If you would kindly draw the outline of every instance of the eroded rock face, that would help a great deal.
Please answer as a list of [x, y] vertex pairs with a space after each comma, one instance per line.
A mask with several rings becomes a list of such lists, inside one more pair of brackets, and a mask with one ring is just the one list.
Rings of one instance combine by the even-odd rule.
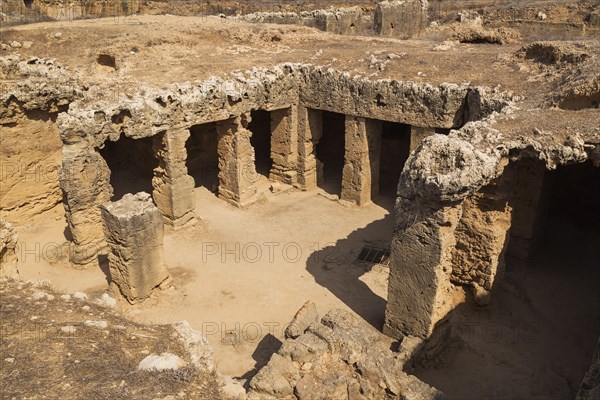
[[420, 32], [424, 27], [427, 21], [427, 0], [385, 0], [377, 4], [374, 16], [374, 30], [376, 34], [388, 37], [395, 37], [407, 39]]
[[412, 335], [425, 339], [430, 336], [435, 325], [453, 309], [453, 284], [467, 285], [476, 289], [481, 304], [489, 303], [491, 292], [503, 275], [505, 254], [510, 240], [519, 241], [518, 252], [512, 255], [525, 260], [537, 243], [539, 227], [536, 210], [544, 208], [542, 200], [544, 170], [575, 163], [595, 160], [600, 134], [589, 130], [583, 114], [580, 120], [570, 119], [568, 124], [557, 118], [552, 132], [543, 131], [539, 126], [547, 126], [547, 120], [555, 110], [517, 110], [507, 106], [500, 115], [495, 113], [485, 120], [467, 123], [461, 130], [454, 130], [447, 136], [436, 135], [426, 138], [408, 159], [400, 179], [396, 204], [396, 221], [392, 244], [388, 299], [384, 332], [393, 337]]
[[77, 74], [51, 60], [38, 58], [22, 59], [18, 56], [0, 57], [0, 78], [3, 82], [0, 92], [0, 127], [2, 131], [0, 142], [1, 183], [0, 188], [0, 215], [14, 223], [18, 223], [55, 206], [61, 202], [62, 196], [57, 173], [61, 163], [62, 143], [58, 134], [58, 128], [54, 122], [58, 113], [64, 111], [72, 101], [80, 98], [83, 92], [80, 88]]
[[[404, 359], [397, 353], [391, 352], [389, 339], [351, 313], [341, 310], [332, 310], [323, 317], [319, 323], [312, 323], [301, 336], [286, 340], [278, 353], [273, 355], [269, 362], [251, 381], [249, 399], [382, 399], [393, 395], [403, 399], [440, 399], [445, 398], [442, 393], [403, 371]], [[306, 305], [301, 311], [306, 312]]]
[[157, 207], [153, 204], [149, 194], [141, 192], [135, 195], [127, 194], [121, 200], [103, 205], [101, 208], [104, 231], [110, 250], [108, 258], [112, 281], [118, 286], [122, 294], [132, 303], [138, 302], [146, 298], [151, 294], [152, 290], [169, 278], [169, 273], [164, 263], [163, 254], [163, 242], [164, 228], [161, 214]]
[[18, 273], [17, 264], [18, 260], [16, 251], [17, 241], [17, 235], [12, 226], [7, 221], [0, 217], [0, 277], [5, 277], [14, 278], [18, 277]]
[[480, 43], [503, 44], [511, 43], [520, 40], [520, 35], [518, 31], [508, 28], [485, 28], [477, 24], [467, 24], [465, 25], [461, 24], [454, 27], [454, 33], [452, 38], [462, 43]]
[[372, 25], [372, 15], [366, 15], [359, 7], [352, 7], [348, 8], [336, 8], [319, 10], [296, 12], [260, 12], [244, 15], [239, 18], [245, 21], [259, 23], [292, 24], [316, 28], [323, 31], [339, 34], [349, 34], [364, 33], [365, 30]]

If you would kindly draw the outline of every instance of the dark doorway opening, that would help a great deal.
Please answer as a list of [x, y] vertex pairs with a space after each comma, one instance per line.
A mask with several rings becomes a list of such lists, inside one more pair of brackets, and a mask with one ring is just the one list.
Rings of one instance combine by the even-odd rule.
[[271, 156], [271, 116], [269, 111], [261, 110], [253, 110], [251, 113], [251, 121], [247, 128], [253, 133], [250, 140], [255, 152], [255, 167], [257, 173], [268, 178], [273, 164]]
[[384, 121], [382, 124], [382, 134], [380, 164], [379, 179], [379, 194], [382, 196], [396, 196], [398, 183], [400, 176], [410, 152], [410, 139], [411, 129], [410, 125]]
[[204, 187], [214, 193], [218, 193], [218, 187], [219, 183], [218, 176], [219, 171], [218, 162], [218, 153], [217, 146], [218, 144], [216, 123], [193, 125], [189, 130], [190, 136], [186, 143], [187, 158], [186, 163], [188, 174], [194, 178], [196, 188], [200, 187]]
[[158, 167], [159, 163], [155, 155], [153, 148], [153, 137], [148, 137], [140, 139], [133, 139], [128, 137], [122, 136], [118, 141], [107, 141], [102, 149], [99, 150], [100, 155], [104, 158], [111, 172], [110, 179], [110, 183], [113, 189], [113, 196], [110, 200], [115, 201], [121, 199], [125, 194], [130, 193], [134, 194], [141, 191], [153, 194], [152, 178], [154, 177], [154, 169]]
[[334, 195], [341, 196], [343, 168], [344, 166], [345, 144], [345, 115], [331, 112], [324, 111], [322, 115], [322, 136], [317, 145], [316, 153], [318, 170], [322, 169], [322, 173], [318, 172], [318, 186], [327, 192]]
[[589, 163], [558, 167], [556, 171], [547, 171], [545, 163], [535, 159], [521, 159], [505, 168], [506, 182], [512, 214], [505, 273], [493, 290], [491, 303], [485, 309], [467, 301], [453, 310], [447, 326], [451, 326], [450, 340], [435, 361], [428, 361], [427, 357], [419, 359], [414, 374], [425, 382], [441, 390], [450, 398], [464, 399], [497, 398], [574, 398], [584, 375], [589, 368], [600, 333], [600, 270], [598, 245], [600, 238], [600, 169]]
[[[598, 246], [600, 240], [600, 170], [589, 161], [585, 163], [558, 167], [555, 171], [548, 171], [541, 167], [543, 174], [541, 180], [518, 176], [516, 195], [525, 192], [525, 201], [533, 197], [526, 192], [538, 189], [540, 194], [533, 203], [524, 201], [514, 203], [513, 219], [506, 263], [506, 281], [528, 300], [528, 305], [551, 324], [547, 327], [540, 327], [541, 332], [534, 339], [544, 351], [539, 352], [543, 365], [556, 365], [559, 370], [565, 371], [562, 385], [547, 386], [552, 393], [561, 393], [567, 397], [575, 397], [574, 389], [578, 386], [589, 367], [600, 332], [600, 267]], [[523, 355], [531, 357], [538, 348]], [[515, 237], [516, 232], [527, 238]], [[544, 164], [539, 161], [528, 161], [531, 163]]]
[[549, 217], [556, 215], [565, 215], [569, 216], [573, 223], [579, 226], [586, 227], [595, 227], [600, 229], [600, 167], [594, 167], [591, 161], [585, 163], [559, 167], [556, 171], [548, 172], [550, 176], [554, 175], [551, 181], [551, 194], [549, 204]]

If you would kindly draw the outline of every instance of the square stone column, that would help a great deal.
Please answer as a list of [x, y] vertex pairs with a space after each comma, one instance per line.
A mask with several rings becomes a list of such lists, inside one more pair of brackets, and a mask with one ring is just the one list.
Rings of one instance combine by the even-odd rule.
[[164, 226], [162, 214], [153, 203], [149, 194], [141, 192], [134, 195], [126, 194], [121, 200], [102, 205], [101, 210], [104, 232], [110, 250], [108, 257], [111, 278], [129, 302], [136, 303], [150, 296], [151, 291], [169, 278], [169, 273], [164, 263], [163, 252], [163, 244]]
[[271, 155], [273, 162], [273, 166], [270, 172], [270, 179], [288, 184], [296, 184], [298, 179], [297, 175], [298, 153], [298, 106], [293, 106], [289, 108], [271, 111]]
[[186, 164], [187, 156], [185, 145], [190, 134], [188, 129], [174, 129], [155, 136], [154, 148], [160, 165], [155, 171], [155, 175], [153, 179], [153, 197], [167, 224], [176, 227], [182, 226], [194, 217], [194, 198], [193, 194], [194, 180], [188, 173]]
[[345, 151], [342, 184], [341, 199], [361, 205], [367, 204], [371, 201], [373, 194], [378, 192], [379, 178], [379, 166], [382, 125], [380, 121], [351, 116], [346, 116], [345, 131]]
[[219, 197], [237, 206], [245, 206], [255, 201], [257, 197], [256, 185], [259, 179], [255, 166], [255, 153], [250, 141], [252, 133], [247, 127], [251, 119], [249, 114], [243, 114], [242, 116], [224, 121], [217, 122], [219, 177]]
[[315, 188], [317, 186], [318, 170], [316, 154], [316, 147], [322, 135], [323, 116], [322, 111], [309, 109], [302, 106], [297, 106], [298, 120], [298, 186], [303, 189], [308, 190]]
[[105, 160], [94, 148], [85, 144], [63, 145], [63, 159], [59, 177], [64, 196], [63, 201], [68, 224], [73, 240], [69, 250], [69, 258], [72, 263], [82, 267], [97, 266], [97, 256], [106, 251], [106, 244], [102, 230], [101, 214], [98, 206], [111, 200], [112, 190], [110, 183], [110, 177], [111, 173]]
[[[427, 339], [432, 333], [437, 323], [443, 319], [455, 306], [453, 299], [454, 287], [451, 282], [452, 262], [452, 252], [456, 244], [454, 233], [461, 215], [459, 207], [450, 207], [440, 210], [422, 220], [394, 233], [391, 246], [391, 256], [388, 295], [383, 332], [390, 337], [399, 338], [409, 335]], [[402, 213], [405, 222], [419, 209], [415, 200], [399, 197], [396, 206], [396, 213]]]

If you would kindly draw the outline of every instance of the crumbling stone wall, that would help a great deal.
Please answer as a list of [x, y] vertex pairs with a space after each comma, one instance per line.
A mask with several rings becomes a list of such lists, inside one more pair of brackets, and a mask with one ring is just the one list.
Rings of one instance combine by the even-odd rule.
[[0, 215], [13, 223], [18, 223], [44, 211], [51, 209], [63, 200], [58, 178], [61, 161], [62, 142], [59, 137], [58, 128], [54, 122], [59, 112], [64, 112], [70, 103], [81, 97], [82, 92], [79, 88], [77, 75], [51, 60], [34, 58], [23, 60], [16, 56], [0, 57], [0, 77], [2, 81], [0, 93], [0, 101], [3, 105], [0, 109], [0, 158]]
[[292, 24], [316, 28], [323, 31], [332, 33], [348, 35], [365, 33], [372, 25], [372, 16], [363, 12], [360, 7], [353, 7], [349, 8], [340, 8], [322, 9], [310, 11], [292, 12], [260, 12], [244, 15], [239, 18], [245, 21], [259, 23]]
[[505, 250], [508, 243], [508, 234], [512, 221], [511, 214], [512, 210], [508, 203], [508, 199], [511, 191], [509, 179], [504, 179], [505, 174], [463, 202], [461, 209], [461, 216], [454, 233], [457, 244], [452, 252], [451, 264], [452, 268], [451, 281], [470, 285], [475, 284], [487, 290], [491, 290], [493, 285], [502, 272]]
[[27, 2], [20, 0], [6, 0], [2, 2], [0, 10], [0, 20], [4, 22], [15, 23], [37, 22], [47, 20], [71, 20], [85, 18], [93, 18], [123, 16], [138, 13], [143, 2], [139, 0], [69, 0], [65, 1], [57, 0], [32, 0]]
[[244, 15], [239, 17], [245, 21], [259, 23], [292, 24], [317, 28], [323, 31], [346, 35], [359, 34], [373, 34], [388, 37], [407, 39], [419, 34], [427, 25], [427, 0], [385, 0], [377, 4], [374, 12], [365, 12], [359, 7], [322, 9], [310, 11], [294, 12], [260, 12]]

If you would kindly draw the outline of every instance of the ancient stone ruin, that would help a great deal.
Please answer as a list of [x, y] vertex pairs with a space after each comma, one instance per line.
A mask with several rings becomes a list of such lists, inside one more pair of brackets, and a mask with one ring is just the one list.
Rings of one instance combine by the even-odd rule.
[[164, 264], [163, 249], [164, 226], [160, 212], [153, 203], [149, 194], [141, 192], [134, 195], [128, 194], [118, 201], [109, 203], [101, 206], [102, 220], [106, 240], [109, 248], [108, 261], [112, 281], [129, 302], [134, 303], [149, 297], [153, 289], [166, 284], [170, 274]]
[[[599, 392], [600, 282], [600, 47], [599, 6], [590, 1], [519, 4], [509, 1], [458, 2], [417, 0], [326, 2], [120, 2], [64, 3], [31, 1], [2, 3], [0, 49], [0, 281], [19, 298], [19, 313], [13, 300], [0, 317], [28, 314], [28, 304], [87, 318], [59, 328], [60, 335], [99, 329], [95, 351], [106, 340], [122, 346], [135, 373], [123, 372], [122, 385], [103, 382], [110, 374], [98, 371], [96, 392], [108, 398], [137, 398], [132, 374], [172, 374], [178, 385], [162, 389], [158, 398], [194, 398], [201, 386], [206, 399], [337, 399], [596, 398]], [[154, 327], [173, 342], [174, 348], [135, 346], [135, 324]], [[115, 314], [133, 323], [126, 336], [100, 317]], [[0, 343], [9, 379], [22, 361]], [[212, 377], [204, 388], [192, 378], [199, 370]], [[49, 383], [50, 390], [70, 396], [64, 383]], [[37, 388], [21, 388], [11, 380], [26, 397], [40, 396]], [[66, 355], [60, 371], [78, 374]], [[90, 296], [101, 311], [82, 303]], [[25, 315], [28, 322], [40, 321], [40, 315]]]

